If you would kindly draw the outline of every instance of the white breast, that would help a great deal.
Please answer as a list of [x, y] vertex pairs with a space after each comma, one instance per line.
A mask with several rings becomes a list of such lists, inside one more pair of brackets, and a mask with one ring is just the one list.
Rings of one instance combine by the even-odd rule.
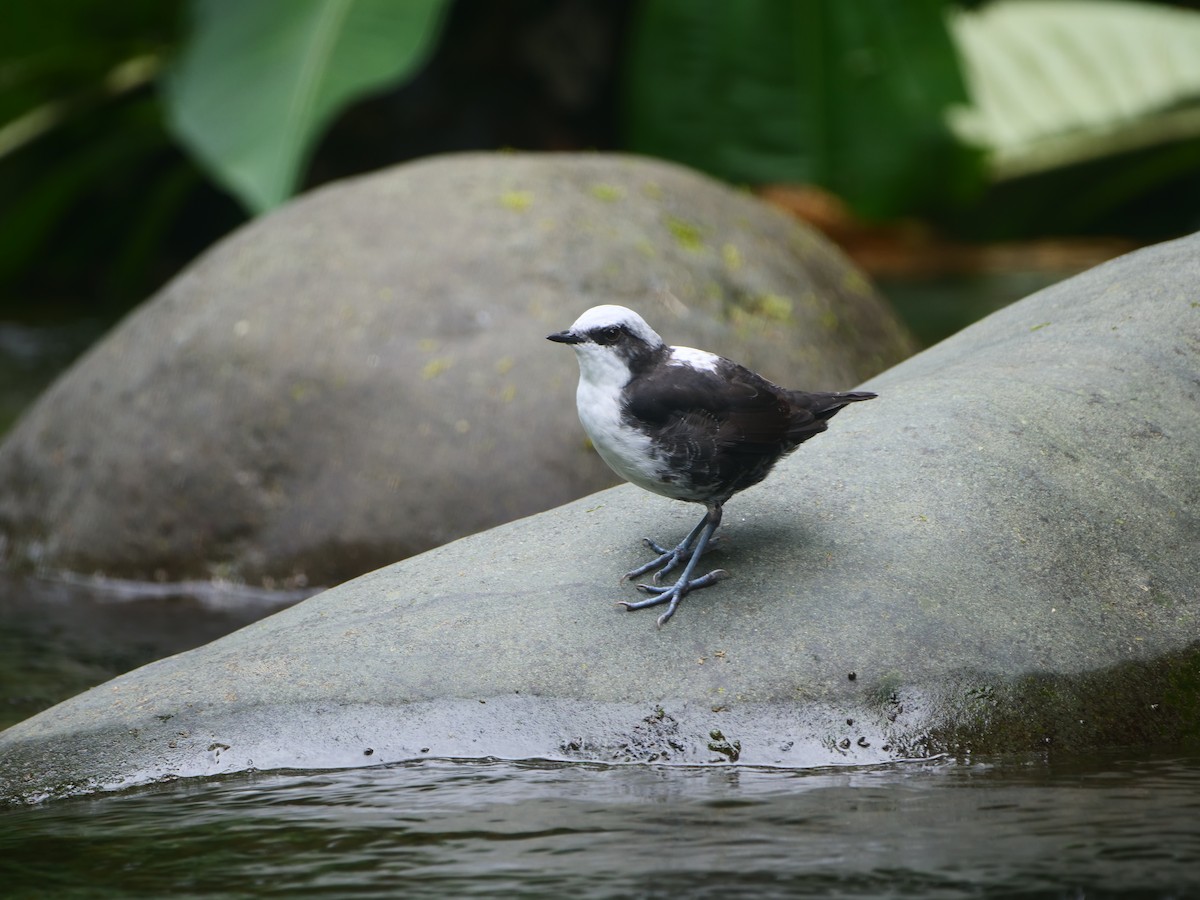
[[662, 479], [663, 466], [654, 458], [652, 443], [649, 437], [621, 422], [620, 392], [581, 378], [577, 391], [577, 407], [580, 421], [598, 453], [610, 468], [624, 479], [649, 491], [670, 496]]

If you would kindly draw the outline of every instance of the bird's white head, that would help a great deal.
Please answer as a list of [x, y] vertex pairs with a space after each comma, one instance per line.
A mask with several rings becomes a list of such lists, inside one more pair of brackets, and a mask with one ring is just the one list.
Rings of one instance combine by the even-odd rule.
[[602, 305], [586, 310], [568, 330], [547, 336], [549, 340], [570, 345], [576, 353], [581, 373], [581, 380], [599, 386], [623, 387], [637, 369], [651, 364], [669, 352], [665, 342], [637, 313], [625, 307], [614, 305]]

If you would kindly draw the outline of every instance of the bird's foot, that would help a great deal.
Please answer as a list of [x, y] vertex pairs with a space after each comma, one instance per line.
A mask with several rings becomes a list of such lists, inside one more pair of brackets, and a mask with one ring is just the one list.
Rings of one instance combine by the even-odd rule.
[[[676, 568], [683, 562], [691, 557], [694, 534], [690, 536], [674, 548], [666, 549], [650, 538], [643, 538], [643, 545], [658, 555], [655, 559], [626, 573], [621, 580], [625, 581], [640, 577], [649, 572], [654, 572], [652, 580], [655, 585], [660, 584], [662, 577]], [[721, 538], [715, 537], [708, 541], [705, 552], [717, 545]]]
[[660, 628], [671, 618], [683, 597], [690, 591], [710, 586], [727, 577], [729, 573], [722, 569], [718, 569], [697, 578], [689, 580], [686, 575], [667, 588], [652, 584], [638, 584], [636, 589], [652, 596], [640, 601], [618, 601], [628, 610], [637, 610], [667, 603], [667, 609], [658, 617], [657, 624]]

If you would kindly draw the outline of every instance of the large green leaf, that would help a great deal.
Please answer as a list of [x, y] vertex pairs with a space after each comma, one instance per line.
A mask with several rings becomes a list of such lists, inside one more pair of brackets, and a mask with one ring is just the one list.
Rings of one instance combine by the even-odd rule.
[[946, 124], [946, 109], [967, 99], [939, 0], [645, 0], [635, 19], [626, 83], [627, 136], [632, 149], [680, 160], [729, 180], [756, 183], [771, 181], [812, 182], [833, 189], [867, 215], [885, 216], [939, 203], [978, 186], [982, 174], [977, 156], [953, 138]]
[[1106, 0], [1010, 0], [991, 3], [976, 11], [962, 11], [952, 17], [952, 32], [961, 51], [974, 103], [953, 120], [959, 133], [988, 147], [994, 172], [999, 178], [1021, 176], [1180, 139], [1200, 137], [1200, 12], [1160, 5]]
[[411, 75], [426, 59], [439, 29], [446, 0], [192, 0], [193, 29], [165, 91], [172, 129], [212, 175], [253, 211], [262, 211], [283, 202], [295, 189], [313, 145], [333, 116], [351, 101]]

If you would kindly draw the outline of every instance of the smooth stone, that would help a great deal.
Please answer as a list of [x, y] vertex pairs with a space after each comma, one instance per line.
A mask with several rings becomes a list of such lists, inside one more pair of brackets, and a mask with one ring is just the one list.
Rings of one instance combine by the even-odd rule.
[[543, 340], [592, 305], [615, 302], [637, 308], [674, 342], [715, 349], [789, 384], [817, 389], [847, 387], [910, 355], [914, 344], [866, 278], [818, 233], [749, 195], [680, 166], [636, 157], [594, 154], [463, 154], [426, 159], [317, 190], [244, 227], [216, 247], [120, 324], [41, 397], [0, 445], [0, 561], [14, 568], [159, 581], [210, 579], [283, 588], [332, 584], [473, 532], [555, 506], [617, 482], [586, 444], [573, 411], [574, 366]]
[[614, 601], [637, 596], [618, 576], [643, 558], [642, 535], [672, 542], [692, 525], [700, 510], [623, 486], [490, 530], [361, 577], [208, 645], [116, 678], [0, 734], [0, 795], [33, 798], [252, 769], [364, 766], [437, 756], [787, 766], [879, 763], [929, 755], [1083, 751], [1104, 746], [1171, 746], [1200, 737], [1200, 300], [1200, 237], [1191, 237], [1134, 253], [1036, 294], [866, 383], [880, 398], [847, 409], [764, 482], [727, 504], [723, 544], [710, 558], [732, 577], [685, 599], [669, 626], [654, 627], [655, 611], [625, 613]]

